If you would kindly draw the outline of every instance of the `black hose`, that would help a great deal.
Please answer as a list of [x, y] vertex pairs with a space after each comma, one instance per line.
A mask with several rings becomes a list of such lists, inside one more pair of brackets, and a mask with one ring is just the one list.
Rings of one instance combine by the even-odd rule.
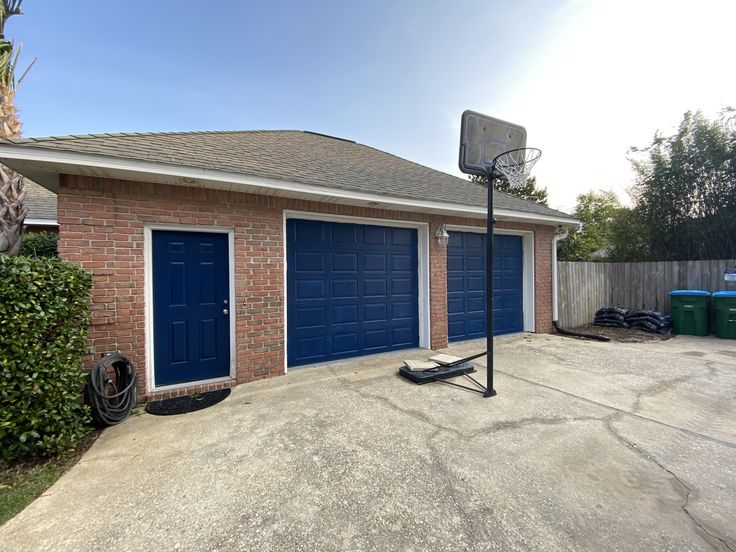
[[553, 321], [553, 325], [558, 334], [575, 337], [579, 337], [606, 342], [610, 342], [610, 337], [601, 335], [581, 332], [577, 332], [565, 329], [560, 327], [557, 321]]
[[[88, 375], [88, 380], [85, 390], [86, 401], [91, 407], [93, 421], [96, 425], [101, 427], [114, 425], [126, 419], [137, 402], [137, 378], [132, 362], [117, 351], [101, 358]], [[111, 368], [114, 372], [114, 380], [108, 372]]]

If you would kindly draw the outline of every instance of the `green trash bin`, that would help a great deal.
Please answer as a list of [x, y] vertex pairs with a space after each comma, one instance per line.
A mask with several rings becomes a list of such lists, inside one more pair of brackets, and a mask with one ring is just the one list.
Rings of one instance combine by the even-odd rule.
[[727, 339], [736, 339], [736, 291], [720, 291], [712, 294], [713, 300], [713, 307], [715, 315], [715, 332], [717, 337]]
[[682, 335], [689, 335], [704, 336], [708, 334], [709, 320], [709, 315], [708, 300], [711, 294], [707, 291], [699, 290], [674, 290], [669, 292], [671, 299], [671, 304], [673, 327], [674, 333]]

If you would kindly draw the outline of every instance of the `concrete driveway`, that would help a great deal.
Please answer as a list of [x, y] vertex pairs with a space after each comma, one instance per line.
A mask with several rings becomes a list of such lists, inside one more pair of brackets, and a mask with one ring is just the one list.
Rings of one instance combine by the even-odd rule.
[[[0, 551], [162, 550], [583, 550], [736, 550], [736, 341], [680, 337], [664, 342], [640, 344], [593, 343], [546, 335], [526, 335], [497, 339], [497, 397], [489, 399], [441, 384], [414, 386], [395, 375], [400, 359], [426, 355], [418, 351], [325, 365], [235, 389], [229, 399], [210, 409], [178, 417], [137, 416], [105, 432], [81, 461], [31, 506], [0, 529]], [[480, 342], [450, 348], [454, 353], [483, 350]]]

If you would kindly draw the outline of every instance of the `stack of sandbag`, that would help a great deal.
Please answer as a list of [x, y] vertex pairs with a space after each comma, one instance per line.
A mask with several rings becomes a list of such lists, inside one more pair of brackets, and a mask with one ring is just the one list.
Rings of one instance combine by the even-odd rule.
[[629, 312], [629, 309], [614, 307], [606, 307], [598, 310], [595, 314], [594, 324], [598, 326], [619, 327], [625, 327], [625, 319]]
[[672, 319], [671, 315], [666, 315], [658, 311], [642, 310], [630, 310], [625, 317], [625, 327], [633, 329], [639, 329], [651, 332], [663, 334], [670, 334], [672, 327]]

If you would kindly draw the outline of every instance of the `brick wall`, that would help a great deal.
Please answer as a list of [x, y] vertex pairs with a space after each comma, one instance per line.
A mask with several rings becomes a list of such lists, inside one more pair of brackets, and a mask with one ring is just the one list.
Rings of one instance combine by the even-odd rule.
[[[236, 319], [236, 380], [210, 386], [195, 386], [158, 395], [168, 396], [216, 388], [278, 375], [284, 373], [284, 318], [285, 304], [283, 209], [363, 217], [425, 222], [430, 224], [430, 282], [431, 346], [436, 349], [447, 345], [446, 250], [437, 244], [433, 234], [441, 224], [483, 226], [482, 221], [452, 217], [366, 208], [232, 192], [62, 175], [58, 195], [58, 218], [60, 226], [59, 252], [62, 257], [91, 271], [94, 279], [90, 344], [96, 352], [87, 359], [90, 366], [103, 352], [119, 349], [134, 362], [139, 376], [139, 391], [146, 396], [146, 374], [144, 268], [144, 225], [149, 224], [180, 224], [234, 228], [236, 296], [232, 302]], [[535, 265], [536, 332], [546, 332], [551, 330], [551, 251], [552, 227], [499, 222], [497, 228], [535, 230]]]

